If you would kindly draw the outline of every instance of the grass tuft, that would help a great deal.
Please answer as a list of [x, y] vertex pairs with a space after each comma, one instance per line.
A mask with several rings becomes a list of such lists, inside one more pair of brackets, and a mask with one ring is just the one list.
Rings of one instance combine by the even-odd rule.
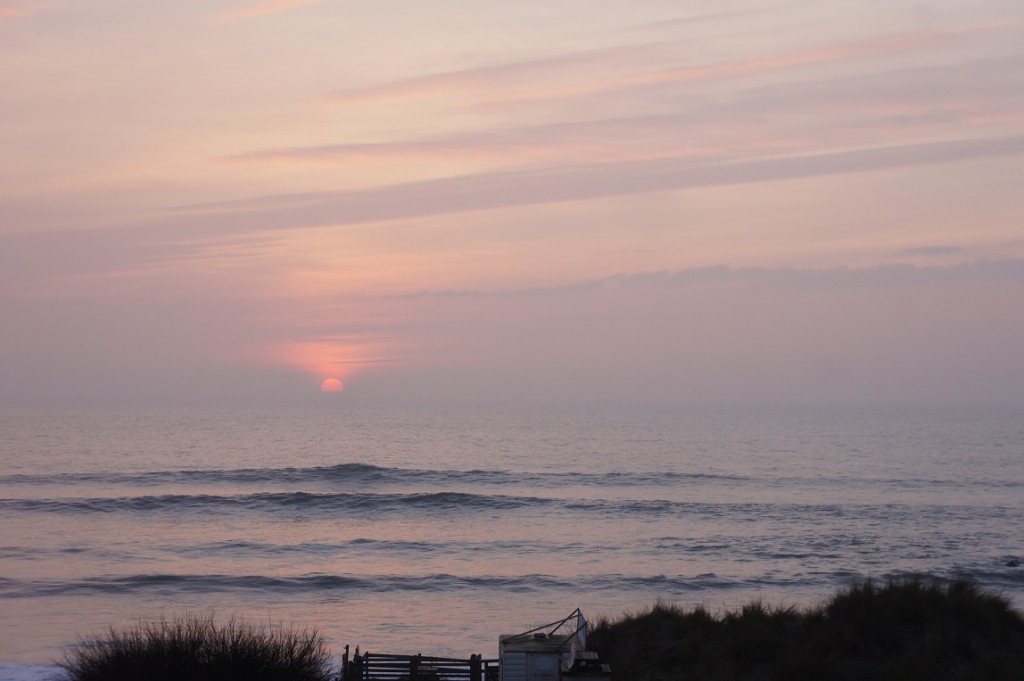
[[1024, 619], [1002, 596], [984, 591], [968, 580], [941, 584], [914, 578], [884, 582], [865, 581], [841, 592], [821, 606], [804, 611], [791, 607], [772, 607], [758, 600], [736, 611], [714, 616], [701, 606], [689, 611], [659, 601], [647, 611], [597, 621], [588, 635], [588, 645], [612, 666], [614, 680], [633, 681], [786, 679], [791, 681], [916, 680], [1024, 679]]
[[331, 679], [331, 656], [322, 637], [316, 631], [262, 627], [245, 624], [234, 619], [219, 625], [213, 618], [188, 615], [182, 618], [141, 623], [125, 630], [110, 629], [105, 637], [80, 642], [69, 651], [61, 665], [71, 681], [235, 681], [327, 681]]

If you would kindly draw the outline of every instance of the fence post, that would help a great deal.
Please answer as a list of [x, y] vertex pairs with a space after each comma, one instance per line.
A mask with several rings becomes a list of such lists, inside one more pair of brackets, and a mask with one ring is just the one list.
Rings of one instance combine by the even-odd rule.
[[482, 656], [478, 654], [470, 656], [470, 681], [483, 681], [481, 671], [482, 667], [481, 662]]
[[421, 659], [421, 654], [418, 654], [414, 657], [410, 658], [409, 667], [410, 671], [409, 676], [410, 681], [417, 681], [419, 668]]
[[350, 665], [351, 678], [350, 680], [347, 675], [345, 681], [363, 681], [364, 677], [364, 658], [357, 649]]

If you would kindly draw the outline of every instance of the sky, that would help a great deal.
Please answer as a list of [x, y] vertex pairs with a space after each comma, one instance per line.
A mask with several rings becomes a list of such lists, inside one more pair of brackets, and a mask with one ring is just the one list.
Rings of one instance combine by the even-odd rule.
[[[225, 0], [134, 1], [0, 0], [0, 405], [190, 404], [513, 405], [1024, 405], [1024, 5], [1017, 0], [784, 2], [652, 0], [461, 1]], [[344, 383], [341, 392], [323, 393], [320, 384], [331, 377]]]

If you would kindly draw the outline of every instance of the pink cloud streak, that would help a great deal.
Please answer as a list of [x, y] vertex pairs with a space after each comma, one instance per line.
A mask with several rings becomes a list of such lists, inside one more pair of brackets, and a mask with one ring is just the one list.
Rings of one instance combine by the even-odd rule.
[[892, 55], [936, 48], [946, 44], [957, 36], [983, 33], [1018, 27], [1022, 21], [986, 22], [985, 23], [930, 31], [916, 31], [875, 37], [813, 49], [788, 52], [755, 58], [696, 65], [630, 75], [619, 78], [584, 81], [568, 85], [562, 84], [511, 92], [506, 96], [488, 100], [485, 105], [490, 108], [502, 108], [518, 102], [582, 96], [648, 86], [760, 74], [773, 71], [824, 64], [846, 60]]
[[0, 22], [21, 18], [35, 14], [48, 8], [49, 6], [45, 4], [36, 2], [25, 2], [21, 0], [0, 0]]
[[[429, 97], [463, 91], [491, 91], [502, 88], [508, 93], [496, 99], [486, 98], [489, 105], [503, 105], [509, 102], [569, 97], [650, 85], [755, 74], [788, 68], [821, 64], [849, 59], [866, 58], [933, 48], [944, 44], [958, 36], [986, 33], [1020, 27], [1024, 20], [981, 23], [926, 31], [914, 31], [874, 37], [828, 46], [748, 59], [710, 63], [614, 76], [580, 77], [580, 68], [595, 69], [599, 74], [627, 62], [631, 55], [650, 57], [658, 45], [618, 47], [543, 59], [425, 75], [330, 95], [325, 100], [330, 103], [370, 102], [415, 97]], [[570, 80], [537, 87], [532, 85], [542, 79], [550, 82], [552, 74], [564, 73], [568, 68]], [[519, 82], [532, 87], [517, 88]]]
[[[478, 162], [508, 161], [516, 165], [540, 162], [620, 161], [688, 154], [694, 161], [723, 160], [741, 153], [807, 153], [831, 146], [876, 145], [895, 138], [909, 142], [944, 135], [960, 138], [989, 135], [993, 125], [1019, 125], [1022, 97], [1014, 62], [984, 60], [952, 66], [946, 65], [836, 78], [781, 83], [725, 102], [719, 101], [701, 107], [691, 102], [687, 109], [676, 113], [591, 120], [574, 120], [540, 125], [474, 130], [439, 136], [371, 142], [352, 142], [255, 150], [220, 158], [232, 164], [301, 163], [330, 164], [415, 162], [468, 159]], [[772, 125], [749, 119], [749, 110], [772, 111]], [[811, 126], [802, 119], [812, 110], [827, 124]], [[799, 120], [798, 125], [781, 121]]]
[[1024, 136], [999, 137], [885, 146], [804, 155], [754, 159], [695, 165], [689, 155], [629, 162], [528, 169], [517, 171], [489, 172], [362, 190], [257, 197], [253, 199], [184, 207], [163, 217], [165, 229], [194, 229], [207, 234], [214, 225], [245, 224], [245, 231], [350, 224], [422, 217], [434, 215], [700, 187], [734, 185], [808, 177], [816, 177], [985, 158], [1020, 156], [1024, 151]]
[[305, 6], [324, 4], [328, 0], [277, 0], [267, 3], [239, 8], [227, 13], [221, 17], [221, 21], [236, 21], [285, 12]]

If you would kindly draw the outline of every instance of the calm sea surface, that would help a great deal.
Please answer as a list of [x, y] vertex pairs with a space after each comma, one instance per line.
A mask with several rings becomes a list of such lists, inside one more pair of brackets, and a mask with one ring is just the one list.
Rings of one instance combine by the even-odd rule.
[[72, 641], [115, 625], [191, 612], [316, 627], [328, 636], [336, 653], [347, 643], [380, 652], [495, 656], [498, 636], [559, 618], [578, 606], [591, 616], [635, 610], [660, 599], [727, 609], [759, 596], [771, 603], [810, 604], [858, 578], [918, 573], [944, 578], [966, 575], [1011, 597], [1018, 608], [1024, 606], [1024, 568], [1008, 567], [1010, 558], [1024, 558], [1024, 419], [1020, 413], [564, 412], [331, 410], [172, 410], [8, 411], [0, 417], [0, 678], [37, 678]]

